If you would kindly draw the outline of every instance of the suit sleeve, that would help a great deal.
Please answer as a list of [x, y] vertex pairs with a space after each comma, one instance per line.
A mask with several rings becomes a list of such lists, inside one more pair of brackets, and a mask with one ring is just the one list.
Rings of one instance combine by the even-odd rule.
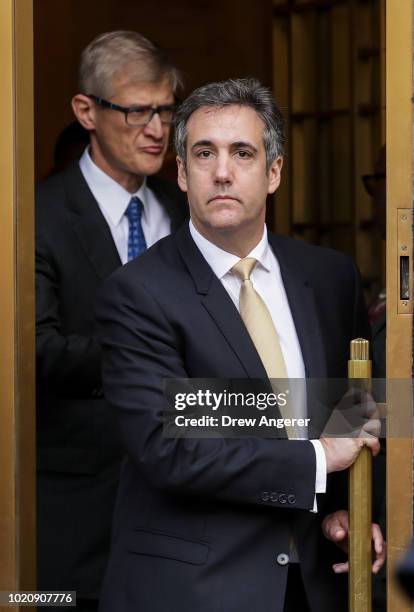
[[212, 438], [168, 438], [163, 435], [162, 413], [168, 407], [163, 391], [163, 381], [168, 378], [187, 378], [184, 362], [185, 340], [170, 321], [150, 292], [133, 279], [128, 279], [128, 267], [114, 274], [104, 285], [98, 298], [97, 319], [103, 350], [103, 381], [105, 396], [118, 412], [124, 445], [129, 455], [142, 474], [155, 488], [172, 491], [176, 494], [204, 496], [233, 502], [311, 510], [314, 502], [316, 463], [314, 448], [310, 442], [251, 438], [236, 439]]
[[[65, 332], [62, 320], [62, 301], [61, 272], [60, 267], [53, 254], [53, 249], [50, 245], [50, 234], [52, 230], [47, 224], [47, 219], [41, 218], [37, 214], [36, 231], [36, 354], [37, 380], [40, 389], [45, 388], [49, 394], [52, 391], [60, 394], [72, 396], [88, 396], [98, 394], [101, 386], [100, 366], [101, 352], [99, 343], [96, 337], [79, 335]], [[72, 283], [76, 283], [75, 277]]]

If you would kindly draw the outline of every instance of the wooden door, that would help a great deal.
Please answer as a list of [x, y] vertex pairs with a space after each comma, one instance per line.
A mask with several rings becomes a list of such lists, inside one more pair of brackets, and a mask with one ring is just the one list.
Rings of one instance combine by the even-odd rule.
[[[411, 380], [412, 374], [412, 353], [413, 349], [412, 328], [412, 183], [413, 179], [412, 104], [413, 83], [412, 40], [413, 0], [386, 0], [386, 106], [387, 160], [387, 346], [387, 378]], [[387, 493], [388, 587], [388, 611], [409, 612], [412, 608], [403, 596], [394, 578], [395, 566], [408, 544], [412, 536], [413, 506], [413, 451], [412, 428], [412, 398], [408, 385], [401, 385], [401, 393], [395, 388], [388, 394]], [[400, 278], [402, 258], [408, 256], [409, 290], [405, 296]]]

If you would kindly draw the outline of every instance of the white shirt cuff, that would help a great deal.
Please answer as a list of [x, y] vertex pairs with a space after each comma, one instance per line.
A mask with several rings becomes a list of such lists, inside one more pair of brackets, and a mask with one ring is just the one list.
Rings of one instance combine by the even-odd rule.
[[322, 445], [322, 443], [318, 440], [310, 440], [314, 447], [316, 458], [316, 466], [315, 489], [315, 493], [313, 509], [310, 511], [314, 512], [318, 512], [316, 493], [326, 493], [327, 469], [325, 452]]

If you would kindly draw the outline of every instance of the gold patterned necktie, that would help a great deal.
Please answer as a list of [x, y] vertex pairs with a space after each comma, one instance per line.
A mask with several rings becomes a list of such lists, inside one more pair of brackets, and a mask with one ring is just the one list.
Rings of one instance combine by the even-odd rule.
[[[263, 364], [275, 394], [281, 390], [276, 386], [274, 379], [288, 379], [287, 370], [278, 335], [268, 308], [259, 294], [253, 286], [250, 276], [257, 262], [255, 258], [243, 258], [232, 269], [233, 273], [241, 280], [241, 286], [239, 300], [239, 309], [241, 317]], [[279, 405], [279, 411], [284, 419], [292, 418], [291, 407], [289, 401], [285, 406]], [[289, 439], [297, 437], [296, 427], [286, 426], [285, 430]]]

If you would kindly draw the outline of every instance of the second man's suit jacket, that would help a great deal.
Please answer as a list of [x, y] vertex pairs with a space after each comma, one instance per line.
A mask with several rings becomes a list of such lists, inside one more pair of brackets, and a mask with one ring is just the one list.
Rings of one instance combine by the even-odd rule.
[[[122, 265], [109, 228], [76, 162], [64, 172], [54, 176], [39, 185], [36, 201], [36, 307], [38, 498], [38, 569], [39, 589], [76, 590], [78, 597], [98, 598], [108, 554], [111, 523], [122, 455], [117, 425], [102, 392], [101, 375], [101, 350], [97, 340], [94, 319], [94, 304], [97, 290], [108, 275]], [[176, 229], [186, 215], [186, 205], [182, 193], [173, 185], [159, 179], [148, 177], [148, 186], [153, 190], [171, 218], [172, 229]]]
[[[221, 612], [282, 611], [287, 576], [291, 529], [299, 555], [305, 587], [313, 612], [338, 612], [347, 609], [346, 576], [335, 575], [330, 564], [343, 558], [338, 548], [322, 538], [321, 520], [328, 511], [343, 508], [346, 502], [332, 495], [336, 477], [328, 476], [327, 494], [318, 496], [318, 513], [313, 513], [316, 461], [311, 442], [256, 438], [190, 438], [172, 439], [163, 435], [162, 413], [166, 405], [163, 388], [165, 378], [193, 378], [266, 379], [266, 372], [233, 302], [192, 240], [188, 227], [183, 227], [176, 235], [160, 241], [143, 256], [112, 275], [100, 291], [97, 317], [103, 349], [103, 379], [106, 396], [119, 415], [121, 433], [128, 457], [122, 473], [114, 523], [112, 549], [101, 600], [101, 612], [129, 611], [152, 612]], [[346, 377], [349, 341], [357, 337], [370, 335], [357, 271], [349, 257], [331, 250], [310, 246], [282, 236], [270, 236], [269, 241], [279, 263], [302, 352], [307, 378]], [[318, 420], [327, 415], [308, 415]]]

